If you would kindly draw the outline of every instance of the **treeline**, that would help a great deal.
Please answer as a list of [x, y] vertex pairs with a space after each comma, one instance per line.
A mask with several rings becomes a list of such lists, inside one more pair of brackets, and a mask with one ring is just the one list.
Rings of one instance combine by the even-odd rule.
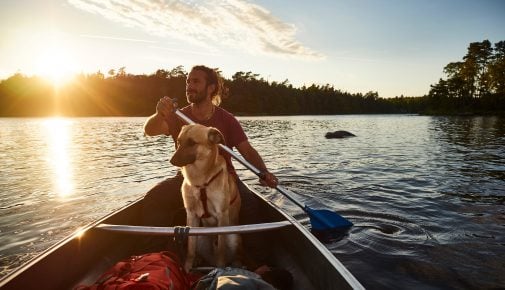
[[449, 63], [445, 66], [443, 70], [447, 77], [446, 79], [440, 79], [438, 83], [432, 85], [427, 98], [425, 113], [440, 114], [482, 114], [499, 113], [503, 114], [505, 111], [505, 41], [498, 42], [492, 45], [488, 39], [481, 42], [470, 43], [467, 52], [462, 61]]
[[[153, 113], [157, 101], [164, 95], [178, 98], [181, 107], [186, 105], [185, 92], [185, 82], [187, 73], [181, 66], [168, 70], [161, 69], [150, 75], [134, 75], [126, 73], [124, 68], [109, 71], [107, 76], [100, 72], [84, 75], [78, 75], [71, 83], [56, 89], [49, 83], [38, 77], [28, 77], [17, 73], [0, 84], [0, 116], [45, 116], [57, 114], [67, 116], [146, 116]], [[380, 98], [377, 92], [360, 93], [354, 94], [343, 92], [329, 85], [314, 85], [295, 88], [287, 80], [283, 82], [269, 82], [251, 72], [236, 72], [231, 79], [225, 79], [225, 85], [228, 89], [227, 95], [224, 99], [221, 106], [238, 115], [289, 115], [314, 114], [397, 113], [416, 112], [415, 108], [409, 105], [408, 98], [402, 98], [394, 101]]]
[[[462, 62], [448, 64], [443, 71], [447, 74], [447, 79], [442, 79], [436, 84], [432, 85], [428, 95], [419, 97], [410, 97], [380, 98], [378, 92], [356, 93], [348, 93], [335, 88], [331, 84], [305, 86], [298, 88], [292, 86], [288, 80], [281, 82], [271, 82], [252, 72], [236, 72], [231, 79], [225, 79], [225, 84], [229, 91], [222, 103], [223, 107], [238, 115], [292, 115], [339, 114], [412, 113], [447, 114], [492, 113], [503, 113], [505, 109], [505, 45], [503, 41], [496, 43], [493, 48], [488, 40], [471, 44]], [[124, 67], [117, 70], [111, 70], [105, 75], [101, 72], [79, 75], [71, 82], [61, 87], [56, 87], [39, 77], [16, 74], [0, 82], [0, 116], [48, 116], [52, 115], [75, 116], [146, 116], [152, 114], [159, 98], [165, 95], [178, 98], [181, 106], [186, 105], [185, 92], [185, 81], [187, 73], [181, 65], [170, 70], [160, 69], [149, 75], [135, 75], [127, 73]]]
[[178, 68], [168, 72], [161, 69], [152, 75], [137, 75], [127, 74], [123, 67], [116, 72], [112, 69], [107, 77], [101, 72], [77, 75], [72, 81], [61, 87], [56, 87], [48, 81], [36, 76], [28, 77], [20, 74], [16, 74], [0, 83], [0, 116], [48, 116], [52, 115], [75, 116], [145, 116], [153, 113], [156, 103], [162, 95], [185, 96], [185, 72]]
[[353, 94], [339, 90], [328, 84], [305, 86], [298, 88], [293, 87], [288, 80], [281, 82], [270, 82], [251, 72], [238, 72], [233, 75], [231, 80], [226, 80], [226, 85], [230, 89], [231, 97], [224, 102], [223, 106], [234, 113], [245, 114], [288, 115], [346, 114], [402, 113], [415, 112], [415, 107], [408, 102], [408, 98], [398, 98], [395, 103], [390, 99], [379, 98], [379, 93], [370, 91], [364, 94], [360, 93]]

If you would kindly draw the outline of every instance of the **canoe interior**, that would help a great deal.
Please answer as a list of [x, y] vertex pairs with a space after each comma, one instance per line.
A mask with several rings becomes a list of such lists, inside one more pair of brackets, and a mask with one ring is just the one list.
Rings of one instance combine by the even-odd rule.
[[[142, 200], [138, 200], [130, 205], [91, 225], [86, 229], [83, 235], [70, 237], [54, 246], [24, 266], [5, 278], [0, 283], [1, 289], [71, 289], [78, 285], [90, 285], [106, 270], [118, 261], [130, 256], [152, 251], [141, 247], [144, 236], [110, 232], [93, 228], [100, 223], [134, 225], [138, 225]], [[313, 237], [299, 224], [290, 217], [285, 215], [269, 202], [260, 197], [255, 196], [263, 201], [257, 216], [265, 218], [271, 222], [289, 219], [293, 221], [295, 225], [275, 230], [241, 235], [246, 245], [262, 239], [267, 246], [261, 249], [262, 255], [266, 256], [270, 265], [290, 271], [294, 279], [294, 289], [345, 289], [360, 288], [360, 283], [352, 284], [354, 277], [345, 276], [350, 275], [333, 256], [328, 257], [329, 252], [325, 249], [318, 249], [318, 242], [312, 241]], [[255, 251], [245, 247], [246, 255]]]

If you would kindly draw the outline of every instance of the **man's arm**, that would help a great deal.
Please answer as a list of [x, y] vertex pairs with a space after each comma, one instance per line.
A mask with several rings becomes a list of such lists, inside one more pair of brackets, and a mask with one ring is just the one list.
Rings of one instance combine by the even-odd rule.
[[155, 136], [163, 134], [168, 135], [169, 135], [169, 127], [167, 123], [161, 114], [157, 113], [155, 113], [147, 119], [146, 123], [144, 125], [144, 133], [148, 136]]
[[149, 117], [144, 125], [144, 133], [149, 136], [154, 136], [164, 134], [169, 136], [169, 125], [166, 121], [166, 117], [173, 113], [174, 107], [174, 103], [171, 99], [167, 97], [162, 97], [158, 102], [156, 108], [156, 113]]
[[264, 179], [260, 179], [261, 183], [270, 187], [274, 188], [278, 185], [278, 181], [274, 174], [270, 173], [267, 168], [263, 160], [257, 151], [253, 148], [251, 144], [246, 140], [236, 146], [237, 149], [246, 160], [253, 165], [265, 175]]

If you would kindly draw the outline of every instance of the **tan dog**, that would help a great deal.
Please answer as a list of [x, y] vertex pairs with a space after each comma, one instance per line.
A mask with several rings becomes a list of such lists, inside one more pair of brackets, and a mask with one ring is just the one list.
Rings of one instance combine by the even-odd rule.
[[[187, 226], [198, 227], [200, 223], [204, 226], [221, 226], [238, 225], [241, 201], [235, 178], [228, 172], [226, 161], [219, 153], [219, 143], [224, 143], [224, 138], [220, 131], [215, 128], [195, 124], [183, 126], [178, 138], [178, 147], [170, 162], [174, 165], [182, 168], [184, 179], [181, 190], [187, 215]], [[217, 267], [223, 267], [228, 262], [227, 253], [234, 264], [238, 263], [238, 251], [242, 240], [239, 235], [233, 234], [231, 235], [219, 235], [215, 252]], [[188, 247], [184, 270], [188, 271], [192, 268], [196, 253], [197, 245], [197, 237], [191, 235], [188, 239]]]

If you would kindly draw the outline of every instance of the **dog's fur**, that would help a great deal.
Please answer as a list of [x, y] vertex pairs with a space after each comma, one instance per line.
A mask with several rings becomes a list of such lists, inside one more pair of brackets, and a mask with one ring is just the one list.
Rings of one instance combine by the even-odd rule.
[[[219, 153], [219, 143], [224, 143], [224, 138], [220, 131], [215, 128], [195, 124], [183, 126], [178, 138], [178, 147], [170, 162], [174, 165], [182, 168], [184, 179], [181, 190], [187, 215], [187, 226], [194, 227], [200, 226], [200, 221], [203, 226], [220, 226], [239, 225], [239, 212], [241, 203], [239, 191], [234, 177], [228, 172], [226, 161]], [[241, 243], [241, 237], [235, 233], [230, 235], [218, 235], [217, 246], [215, 250], [215, 264], [219, 267], [223, 267], [231, 260], [235, 265], [240, 264], [238, 254]], [[186, 259], [184, 267], [187, 272], [192, 268], [197, 249], [197, 244], [201, 239], [191, 235], [188, 239], [188, 246]], [[200, 197], [201, 193], [200, 188], [204, 185], [207, 196], [207, 206], [210, 217], [206, 218], [201, 217], [205, 214], [204, 206]]]

